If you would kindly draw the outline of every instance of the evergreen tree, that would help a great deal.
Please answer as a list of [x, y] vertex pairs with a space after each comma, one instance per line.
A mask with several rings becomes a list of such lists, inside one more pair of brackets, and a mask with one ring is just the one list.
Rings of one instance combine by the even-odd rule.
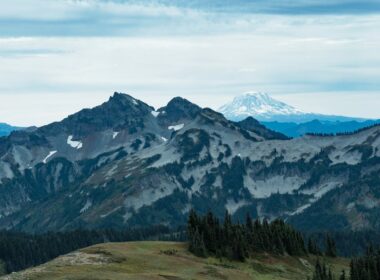
[[197, 256], [202, 257], [206, 257], [207, 255], [206, 248], [204, 242], [203, 235], [200, 234], [197, 228], [191, 238], [189, 248], [190, 252], [191, 252]]
[[313, 273], [313, 275], [312, 280], [333, 280], [333, 276], [332, 273], [331, 268], [327, 269], [327, 267], [325, 263], [321, 264], [318, 258], [315, 265], [314, 275]]
[[321, 251], [318, 246], [316, 240], [310, 237], [309, 236], [308, 242], [307, 249], [308, 247], [308, 252], [311, 254], [319, 256], [321, 255]]
[[329, 234], [327, 235], [326, 236], [326, 248], [325, 255], [331, 257], [335, 258], [337, 255], [336, 245], [334, 240]]

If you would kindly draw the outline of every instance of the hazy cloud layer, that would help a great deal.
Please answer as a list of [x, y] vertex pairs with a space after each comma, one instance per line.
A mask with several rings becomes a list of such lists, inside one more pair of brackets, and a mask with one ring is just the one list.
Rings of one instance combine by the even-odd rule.
[[363, 0], [359, 1], [343, 0], [260, 0], [253, 1], [241, 0], [230, 1], [226, 0], [192, 1], [179, 0], [163, 1], [129, 1], [73, 0], [2, 0], [0, 12], [0, 35], [5, 36], [118, 36], [147, 34], [152, 35], [184, 34], [193, 33], [202, 34], [207, 33], [244, 30], [247, 21], [254, 21], [254, 17], [259, 14], [300, 16], [309, 15], [361, 15], [376, 14], [380, 13], [380, 2], [376, 0]]
[[[156, 106], [162, 105], [173, 96], [181, 95], [202, 105], [216, 108], [237, 94], [253, 90], [265, 91], [308, 111], [380, 118], [378, 111], [380, 104], [380, 40], [379, 36], [380, 24], [379, 1], [359, 1], [315, 0], [294, 1], [278, 0], [242, 1], [96, 1], [3, 0], [0, 14], [0, 120], [22, 125], [42, 124], [61, 118], [84, 106], [93, 106], [103, 101], [114, 91], [126, 91]], [[368, 106], [363, 105], [364, 100], [368, 100]]]

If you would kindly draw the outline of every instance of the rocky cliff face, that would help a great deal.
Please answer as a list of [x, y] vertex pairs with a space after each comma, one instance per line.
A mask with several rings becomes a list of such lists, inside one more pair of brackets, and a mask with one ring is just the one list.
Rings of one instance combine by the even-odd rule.
[[117, 93], [107, 102], [92, 109], [85, 109], [60, 122], [54, 123], [31, 132], [15, 132], [6, 138], [0, 138], [0, 227], [34, 231], [57, 230], [78, 228], [142, 226], [160, 223], [175, 226], [184, 223], [188, 212], [192, 207], [202, 212], [210, 209], [222, 216], [227, 208], [236, 218], [243, 218], [248, 211], [252, 216], [270, 218], [283, 217], [304, 229], [347, 228], [380, 228], [378, 221], [380, 205], [379, 179], [380, 159], [380, 127], [373, 127], [351, 135], [329, 137], [309, 136], [291, 139], [267, 129], [251, 118], [238, 123], [229, 121], [221, 114], [208, 109], [203, 109], [182, 98], [175, 98], [164, 107], [157, 110], [127, 95]]

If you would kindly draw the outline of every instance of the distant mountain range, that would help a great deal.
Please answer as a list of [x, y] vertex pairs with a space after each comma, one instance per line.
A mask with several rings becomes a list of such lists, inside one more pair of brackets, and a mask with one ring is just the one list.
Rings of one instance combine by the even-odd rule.
[[2, 136], [6, 136], [10, 134], [12, 131], [20, 129], [19, 127], [15, 127], [5, 123], [0, 123], [0, 137]]
[[191, 208], [203, 213], [210, 209], [221, 218], [226, 209], [237, 219], [243, 220], [248, 211], [252, 217], [273, 219], [280, 216], [301, 229], [312, 230], [380, 229], [380, 126], [374, 126], [352, 134], [337, 136], [307, 136], [291, 139], [280, 133], [271, 131], [251, 117], [237, 122], [227, 120], [223, 115], [210, 109], [200, 107], [180, 97], [175, 98], [162, 108], [156, 109], [126, 94], [115, 93], [108, 101], [92, 109], [85, 109], [68, 117], [64, 120], [31, 130], [14, 131], [7, 137], [0, 138], [0, 228], [36, 232], [52, 230], [65, 230], [77, 228], [121, 228], [159, 224], [174, 226], [184, 225]]
[[268, 128], [286, 135], [289, 137], [298, 137], [309, 133], [324, 134], [331, 134], [351, 132], [367, 127], [369, 127], [375, 124], [380, 123], [380, 120], [353, 121], [348, 121], [344, 122], [338, 121], [326, 121], [315, 120], [303, 123], [287, 122], [260, 122]]
[[269, 128], [273, 130], [284, 134], [290, 137], [297, 137], [309, 133], [340, 133], [351, 132], [380, 122], [380, 120], [367, 120], [360, 118], [342, 116], [326, 115], [315, 113], [305, 113], [283, 102], [277, 100], [265, 93], [247, 93], [243, 95], [235, 97], [233, 101], [221, 107], [219, 111], [227, 118], [234, 121], [242, 120], [250, 116], [256, 119]]
[[[273, 131], [278, 132], [289, 137], [298, 137], [310, 133], [330, 134], [339, 133], [352, 132], [362, 128], [371, 126], [380, 122], [380, 120], [368, 120], [351, 117], [326, 115], [311, 113], [305, 113], [289, 105], [275, 99], [265, 93], [249, 93], [236, 97], [232, 102], [221, 107], [219, 110], [225, 117], [233, 121], [240, 121], [252, 116], [255, 122], [260, 121], [260, 123]], [[9, 135], [13, 131], [22, 129], [32, 131], [38, 128], [32, 127], [25, 128], [17, 127], [4, 123], [0, 123], [0, 137]], [[255, 123], [255, 127], [259, 127], [259, 123]], [[254, 122], [250, 119], [249, 123]]]

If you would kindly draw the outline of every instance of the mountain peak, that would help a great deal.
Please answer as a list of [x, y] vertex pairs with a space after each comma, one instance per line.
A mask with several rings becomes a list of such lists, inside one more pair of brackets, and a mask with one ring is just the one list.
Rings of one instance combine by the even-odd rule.
[[109, 99], [108, 101], [100, 105], [90, 109], [84, 109], [69, 116], [60, 122], [53, 123], [40, 128], [39, 131], [44, 133], [55, 134], [61, 131], [65, 131], [75, 135], [87, 135], [94, 132], [108, 128], [124, 128], [130, 126], [136, 126], [137, 122], [140, 126], [145, 116], [150, 114], [153, 108], [141, 101], [134, 98], [127, 94], [115, 92]]
[[125, 93], [115, 92], [114, 93], [105, 104], [110, 103], [116, 103], [122, 106], [127, 106], [132, 104], [137, 106], [140, 101]]
[[271, 140], [275, 139], [280, 140], [287, 140], [290, 138], [279, 132], [276, 132], [267, 128], [258, 121], [252, 117], [250, 116], [243, 120], [235, 123], [238, 125], [238, 126], [246, 130], [252, 131], [266, 139]]
[[181, 119], [189, 118], [190, 119], [194, 118], [201, 110], [201, 108], [195, 104], [194, 104], [186, 99], [180, 97], [176, 97], [169, 101], [169, 102], [166, 106], [159, 109], [157, 110], [161, 112], [165, 111], [165, 118], [170, 122], [175, 122], [180, 120]]
[[269, 119], [274, 115], [280, 116], [293, 115], [298, 115], [303, 113], [301, 111], [283, 102], [276, 100], [266, 93], [260, 92], [249, 92], [242, 95], [235, 97], [232, 102], [225, 105], [218, 110], [223, 113], [227, 118], [234, 120], [241, 120], [247, 117], [252, 116], [260, 120], [264, 120]]
[[196, 108], [200, 109], [201, 108], [197, 105], [184, 98], [180, 97], [173, 97], [168, 103], [166, 107], [166, 108], [171, 107], [181, 107]]

